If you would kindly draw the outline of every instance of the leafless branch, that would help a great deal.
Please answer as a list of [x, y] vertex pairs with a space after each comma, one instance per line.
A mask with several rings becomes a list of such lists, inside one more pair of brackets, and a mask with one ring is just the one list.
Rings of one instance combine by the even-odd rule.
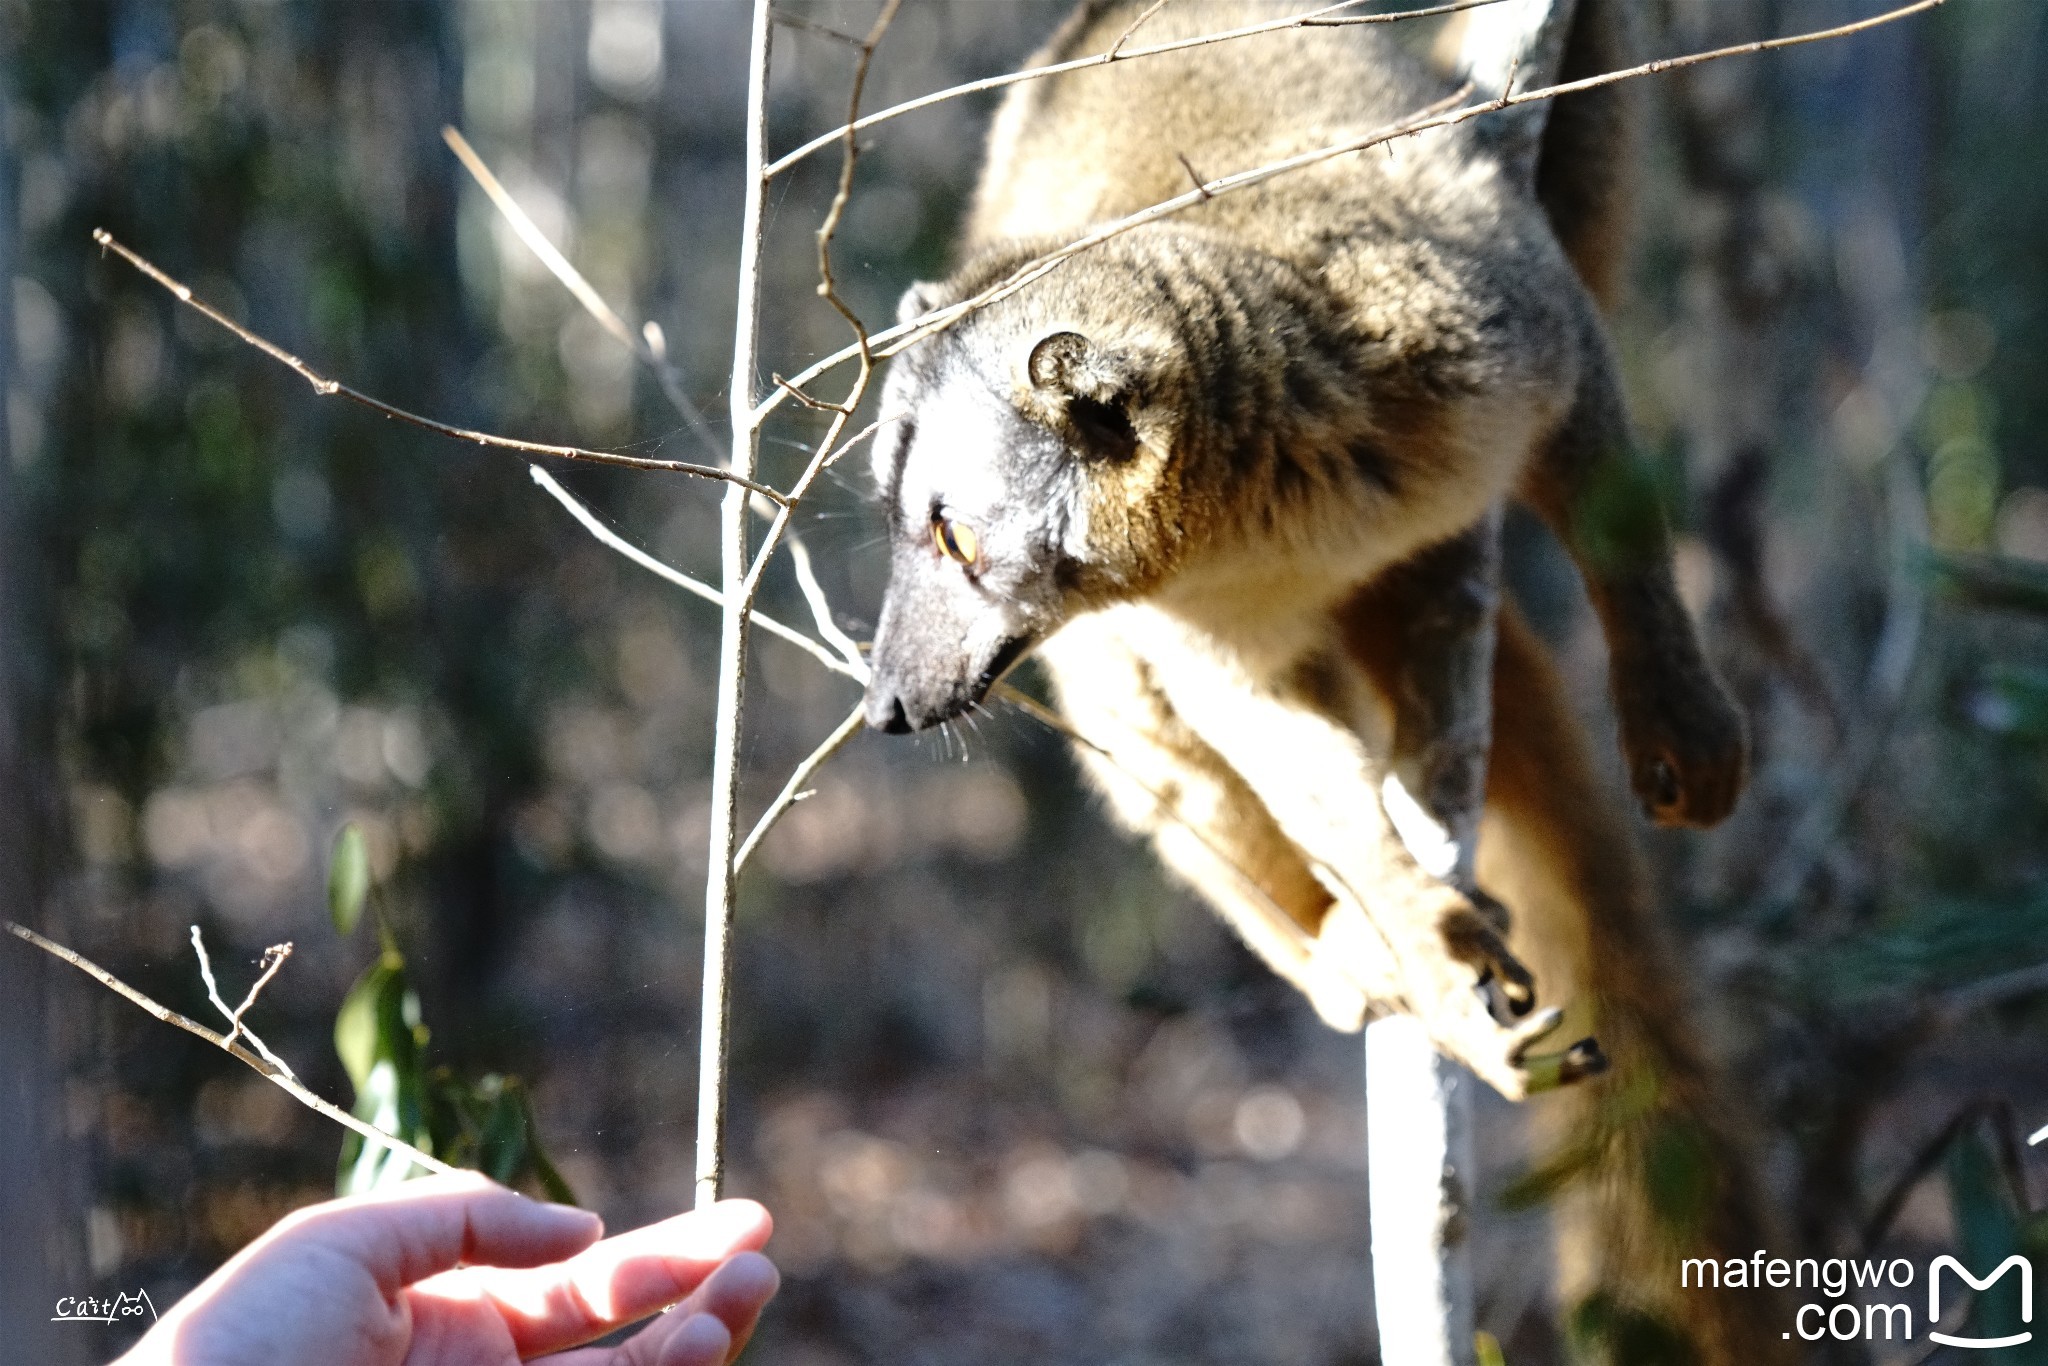
[[785, 10], [778, 10], [772, 13], [772, 22], [780, 26], [816, 34], [850, 47], [859, 47], [863, 43], [861, 38]]
[[160, 1020], [219, 1047], [258, 1072], [312, 1110], [354, 1132], [369, 1143], [404, 1156], [430, 1171], [447, 1174], [457, 1169], [342, 1110], [309, 1091], [281, 1064], [277, 1064], [179, 1013], [168, 1009], [80, 954], [10, 920], [4, 927], [18, 938], [71, 965]]
[[[724, 1171], [723, 1146], [731, 985], [730, 958], [739, 771], [738, 760], [747, 660], [748, 501], [743, 490], [729, 489], [721, 504], [721, 626], [715, 707], [705, 909], [695, 1176], [696, 1203], [702, 1208], [720, 1199]], [[766, 186], [767, 91], [772, 30], [770, 0], [754, 0], [750, 26], [743, 219], [737, 280], [737, 305], [729, 389], [732, 470], [743, 477], [753, 475], [759, 451], [759, 425], [753, 416], [758, 369], [761, 261]], [[782, 523], [788, 521], [789, 503], [778, 495]]]
[[1353, 9], [1368, 0], [1341, 0], [1337, 3], [1283, 18], [1151, 46], [1121, 50], [1128, 31], [1106, 52], [1061, 63], [1024, 69], [943, 89], [856, 119], [811, 140], [773, 162], [767, 170], [771, 178], [846, 136], [947, 101], [1078, 70], [1196, 48], [1207, 45], [1293, 29], [1381, 24], [1446, 15], [1494, 4], [1501, 0], [1458, 0], [1419, 9], [1372, 15], [1343, 15], [1342, 11]]
[[[1637, 66], [1444, 110], [1442, 103], [1361, 136], [1222, 177], [1100, 227], [1021, 266], [1008, 277], [975, 296], [869, 336], [868, 352], [876, 357], [892, 355], [1044, 277], [1070, 257], [1215, 197], [1255, 186], [1273, 178], [1338, 157], [1439, 128], [1450, 127], [1499, 110], [1724, 59], [1843, 38], [1938, 8], [1946, 0], [1916, 0], [1909, 4], [1849, 24], [1647, 62]], [[822, 359], [790, 379], [800, 386], [863, 353], [851, 346]], [[769, 395], [753, 414], [757, 422], [782, 403], [782, 393]], [[1281, 26], [1302, 24], [1299, 18]]]
[[864, 708], [857, 704], [848, 715], [814, 751], [796, 767], [782, 789], [760, 817], [734, 857], [735, 875], [743, 867], [757, 846], [780, 818], [793, 806], [809, 794], [805, 787], [817, 770], [851, 739], [863, 726]]
[[[613, 532], [584, 504], [559, 484], [546, 470], [537, 465], [529, 468], [534, 482], [556, 499], [595, 539], [632, 562], [716, 606], [723, 606], [725, 596], [716, 588], [653, 557]], [[750, 618], [767, 633], [798, 647], [833, 671], [864, 683], [867, 677], [864, 663], [857, 671], [820, 642], [770, 616], [754, 611]]]
[[386, 417], [452, 439], [493, 448], [642, 470], [684, 474], [735, 484], [781, 503], [782, 493], [736, 472], [687, 462], [658, 460], [578, 447], [524, 441], [452, 425], [403, 410], [317, 373], [303, 360], [227, 317], [145, 258], [112, 237], [105, 229], [94, 229], [94, 240], [238, 339], [285, 365], [306, 380], [318, 396], [339, 396]]
[[864, 679], [868, 673], [868, 667], [855, 641], [838, 627], [822, 585], [817, 578], [807, 547], [801, 539], [789, 536], [787, 544], [798, 585], [812, 613], [815, 626], [822, 637], [837, 650], [850, 668], [857, 670]]
[[288, 941], [265, 949], [260, 974], [239, 1006], [230, 1010], [221, 998], [199, 927], [195, 924], [190, 927], [190, 935], [210, 1001], [230, 1023], [231, 1027], [225, 1038], [230, 1045], [239, 1037], [246, 1037], [257, 1053], [288, 1076], [296, 1077], [289, 1067], [268, 1048], [252, 1029], [245, 1028], [243, 1018], [263, 989], [292, 953], [293, 947]]
[[[654, 372], [668, 398], [710, 452], [723, 461], [726, 451], [685, 392], [675, 368], [668, 362], [664, 332], [652, 321], [643, 324], [638, 343], [622, 318], [544, 235], [458, 131], [444, 127], [444, 139], [517, 234], [600, 325]], [[603, 543], [641, 565], [717, 605], [724, 597], [716, 589], [648, 556], [617, 536], [539, 467], [532, 466], [532, 477]], [[805, 547], [793, 527], [786, 527], [780, 537], [789, 544], [803, 591], [824, 636], [864, 681], [867, 669], [855, 646], [834, 624]], [[790, 641], [833, 666], [816, 642], [773, 619], [753, 613], [766, 631]], [[878, 430], [878, 422], [834, 448], [820, 445], [826, 467]], [[772, 542], [765, 545], [748, 579], [757, 582]], [[838, 407], [797, 392], [794, 396], [807, 405], [841, 411]], [[772, 521], [776, 514], [756, 509]]]
[[1105, 61], [1115, 61], [1125, 46], [1138, 30], [1164, 7], [1168, 0], [1154, 0], [1151, 4], [1132, 21], [1111, 45], [1104, 55]]
[[458, 130], [444, 125], [442, 138], [521, 240], [599, 324], [647, 366], [668, 399], [706, 451], [723, 464], [728, 454], [703, 414], [684, 389], [680, 373], [669, 359], [663, 329], [650, 320], [636, 333], [538, 227]]

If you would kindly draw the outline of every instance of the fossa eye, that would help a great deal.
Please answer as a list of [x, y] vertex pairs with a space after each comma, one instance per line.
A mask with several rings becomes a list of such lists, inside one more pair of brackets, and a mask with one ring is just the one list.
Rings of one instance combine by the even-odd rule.
[[966, 567], [974, 567], [979, 559], [978, 535], [971, 526], [964, 522], [936, 515], [932, 523], [933, 540], [940, 553]]

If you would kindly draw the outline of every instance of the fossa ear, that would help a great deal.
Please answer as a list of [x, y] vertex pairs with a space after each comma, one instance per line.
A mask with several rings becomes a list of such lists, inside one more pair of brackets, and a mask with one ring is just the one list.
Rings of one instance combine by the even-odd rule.
[[1127, 364], [1076, 331], [1059, 331], [1041, 338], [1030, 351], [1025, 370], [1035, 389], [1064, 396], [1063, 415], [1073, 441], [1081, 453], [1091, 458], [1121, 461], [1135, 453], [1138, 441], [1130, 410], [1132, 397]]

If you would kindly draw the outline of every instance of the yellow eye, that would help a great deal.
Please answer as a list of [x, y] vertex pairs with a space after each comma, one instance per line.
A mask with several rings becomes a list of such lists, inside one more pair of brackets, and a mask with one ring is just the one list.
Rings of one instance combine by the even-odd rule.
[[942, 554], [965, 566], [972, 567], [978, 559], [979, 550], [977, 534], [969, 524], [942, 517], [935, 517], [932, 526], [934, 542]]

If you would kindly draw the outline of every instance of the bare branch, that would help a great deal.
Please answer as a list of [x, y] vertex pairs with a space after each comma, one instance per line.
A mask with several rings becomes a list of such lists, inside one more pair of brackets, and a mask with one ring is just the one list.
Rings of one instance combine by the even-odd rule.
[[811, 395], [778, 373], [771, 373], [771, 381], [776, 387], [805, 408], [847, 416], [852, 412], [851, 405], [834, 403]]
[[653, 322], [644, 323], [637, 335], [552, 243], [506, 189], [458, 130], [444, 125], [442, 138], [522, 241], [598, 323], [649, 368], [668, 399], [706, 451], [723, 464], [729, 454], [683, 386], [681, 375], [668, 357], [664, 332]]
[[[1441, 104], [1367, 134], [1213, 180], [1190, 191], [1104, 225], [1028, 263], [980, 294], [869, 336], [868, 349], [873, 356], [890, 356], [1036, 281], [1076, 254], [1220, 195], [1246, 189], [1283, 174], [1434, 129], [1448, 127], [1503, 109], [1724, 59], [1846, 37], [1937, 8], [1946, 0], [1918, 0], [1864, 20], [1831, 28], [1651, 61], [1638, 66], [1498, 97], [1441, 112]], [[863, 353], [851, 346], [822, 359], [792, 377], [790, 383], [801, 386]], [[784, 394], [769, 395], [753, 413], [757, 423], [782, 403]], [[1460, 90], [1449, 104], [1466, 95]]]
[[577, 447], [530, 442], [451, 425], [403, 410], [317, 373], [303, 360], [239, 324], [195, 296], [191, 290], [101, 229], [94, 229], [94, 240], [232, 335], [296, 372], [322, 397], [339, 396], [387, 417], [451, 439], [493, 448], [636, 469], [684, 474], [731, 483], [781, 502], [783, 494], [738, 472], [685, 462], [657, 460]]
[[[729, 489], [721, 504], [721, 627], [715, 711], [705, 906], [695, 1178], [696, 1203], [701, 1209], [719, 1200], [724, 1179], [723, 1146], [731, 982], [730, 949], [734, 884], [733, 855], [737, 838], [738, 755], [746, 676], [748, 609], [744, 588], [748, 566], [748, 499], [740, 489]], [[729, 394], [732, 470], [751, 477], [759, 450], [759, 426], [752, 415], [758, 368], [761, 265], [766, 178], [767, 95], [772, 31], [769, 0], [754, 0], [750, 25], [743, 218], [737, 279], [737, 306]], [[789, 503], [778, 495], [783, 523], [790, 512]]]
[[1501, 2], [1497, 0], [1457, 0], [1420, 9], [1362, 16], [1341, 14], [1368, 0], [1343, 0], [1292, 16], [1147, 47], [1120, 50], [1128, 32], [1104, 53], [1045, 66], [1029, 68], [954, 86], [858, 118], [813, 139], [773, 162], [766, 171], [771, 178], [846, 136], [947, 101], [1078, 70], [1196, 48], [1206, 45], [1292, 29], [1381, 24], [1452, 14]]
[[875, 52], [900, 8], [901, 0], [886, 0], [866, 38], [860, 44], [850, 91], [848, 121], [842, 138], [843, 158], [834, 196], [816, 235], [820, 281], [816, 292], [847, 320], [864, 346], [867, 333], [863, 324], [837, 292], [831, 261], [831, 245], [850, 199], [858, 153], [857, 134], [852, 124], [858, 119], [859, 106]]
[[777, 9], [772, 14], [772, 22], [780, 26], [816, 34], [850, 47], [860, 48], [863, 39], [786, 10]]
[[807, 546], [800, 538], [790, 534], [786, 539], [798, 585], [812, 613], [815, 626], [822, 637], [837, 650], [851, 669], [856, 669], [864, 679], [868, 673], [868, 667], [855, 641], [838, 627], [821, 584], [816, 576]]
[[[860, 369], [841, 405], [819, 402], [777, 375], [774, 380], [782, 391], [793, 394], [808, 405], [828, 409], [835, 414], [811, 459], [767, 529], [743, 583], [742, 611], [750, 610], [770, 558], [784, 538], [797, 547], [790, 527], [795, 508], [811, 489], [819, 475], [850, 448], [880, 428], [880, 420], [841, 444], [845, 429], [865, 395], [874, 371], [866, 325], [838, 293], [831, 263], [831, 246], [850, 199], [859, 151], [851, 125], [858, 115], [862, 93], [875, 51], [899, 9], [901, 0], [886, 0], [860, 50], [851, 86], [841, 169], [833, 200], [817, 232], [819, 279], [817, 291], [847, 322], [855, 334], [854, 347]], [[807, 552], [798, 574], [825, 636], [845, 641], [833, 624], [814, 575], [809, 575]]]
[[369, 1143], [404, 1156], [428, 1170], [444, 1174], [456, 1172], [456, 1168], [363, 1121], [307, 1090], [283, 1065], [275, 1065], [250, 1050], [179, 1013], [168, 1009], [76, 952], [14, 922], [6, 920], [4, 927], [18, 938], [75, 967], [162, 1022], [167, 1023], [227, 1051], [312, 1110], [354, 1132]]
[[243, 1018], [262, 990], [290, 956], [294, 947], [288, 942], [270, 946], [264, 952], [260, 975], [238, 1007], [230, 1010], [221, 998], [199, 927], [196, 923], [190, 927], [190, 939], [198, 959], [201, 973], [210, 1001], [230, 1023], [231, 1027], [224, 1040], [230, 1045], [239, 1037], [246, 1037], [257, 1053], [288, 1076], [296, 1077], [288, 1065], [275, 1055], [252, 1030], [244, 1027]]
[[[714, 605], [723, 607], [724, 596], [718, 589], [651, 556], [613, 532], [587, 506], [573, 496], [541, 466], [530, 466], [532, 480], [557, 500], [593, 537], [628, 560]], [[753, 612], [750, 619], [766, 632], [805, 651], [830, 670], [865, 684], [867, 675], [864, 663], [856, 670], [820, 642], [766, 614]]]
[[757, 846], [780, 818], [793, 806], [809, 794], [804, 787], [819, 768], [843, 747], [864, 724], [864, 708], [857, 704], [848, 715], [814, 751], [796, 767], [778, 795], [758, 820], [734, 857], [735, 875], [743, 867]]
[[1168, 0], [1154, 0], [1151, 4], [1130, 23], [1114, 42], [1104, 55], [1105, 61], [1115, 61], [1125, 46], [1138, 30], [1164, 7]]

